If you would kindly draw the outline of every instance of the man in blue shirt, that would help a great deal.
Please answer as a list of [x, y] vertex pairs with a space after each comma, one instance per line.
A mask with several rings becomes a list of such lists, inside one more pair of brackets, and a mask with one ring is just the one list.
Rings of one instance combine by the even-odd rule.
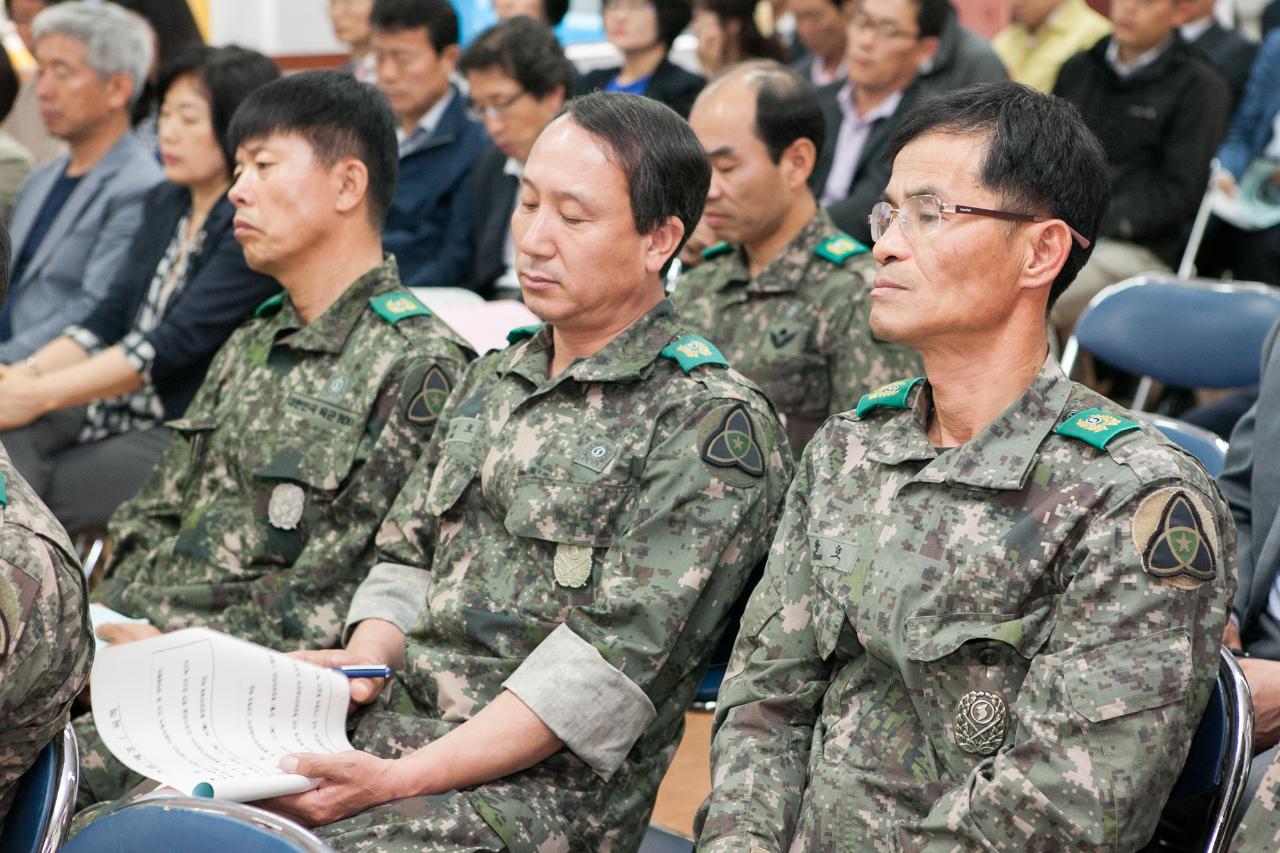
[[378, 85], [395, 112], [399, 125], [400, 166], [395, 195], [383, 230], [383, 245], [398, 261], [401, 279], [406, 286], [468, 286], [470, 278], [473, 227], [471, 173], [474, 160], [490, 145], [481, 125], [467, 116], [466, 101], [449, 82], [459, 54], [457, 17], [448, 0], [376, 0], [371, 16]]

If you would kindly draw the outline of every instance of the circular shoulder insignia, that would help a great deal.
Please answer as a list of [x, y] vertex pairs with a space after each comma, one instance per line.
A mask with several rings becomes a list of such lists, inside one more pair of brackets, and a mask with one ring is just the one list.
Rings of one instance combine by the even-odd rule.
[[427, 426], [435, 424], [443, 410], [452, 388], [449, 378], [440, 367], [433, 365], [423, 373], [417, 390], [407, 403], [405, 416], [410, 422], [418, 425]]
[[755, 485], [765, 473], [765, 463], [752, 421], [743, 402], [718, 408], [705, 415], [698, 429], [702, 459], [718, 478], [732, 485], [743, 487]]
[[1193, 590], [1216, 577], [1219, 537], [1212, 509], [1205, 498], [1188, 489], [1172, 487], [1158, 490], [1144, 498], [1137, 508], [1131, 523], [1133, 541], [1138, 550], [1144, 571], [1179, 589]]
[[268, 519], [270, 524], [277, 529], [286, 530], [296, 529], [302, 518], [305, 502], [305, 493], [299, 485], [287, 481], [276, 486], [271, 493], [268, 508]]

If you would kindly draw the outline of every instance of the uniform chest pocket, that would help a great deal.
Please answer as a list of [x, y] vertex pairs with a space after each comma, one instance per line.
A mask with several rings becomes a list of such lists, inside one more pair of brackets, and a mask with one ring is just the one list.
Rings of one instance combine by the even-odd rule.
[[842, 635], [848, 632], [852, 637], [853, 627], [849, 609], [856, 594], [861, 594], [861, 589], [854, 589], [863, 583], [864, 577], [859, 565], [857, 546], [849, 541], [810, 534], [808, 538], [810, 551], [809, 560], [815, 583], [815, 593], [811, 600], [810, 609], [816, 646], [823, 659], [829, 658], [840, 644]]
[[601, 562], [605, 553], [612, 546], [633, 506], [635, 487], [627, 485], [588, 484], [526, 476], [514, 489], [502, 522], [509, 533], [522, 539], [539, 541], [546, 552], [539, 561], [551, 575], [558, 586], [569, 588], [584, 588], [593, 579], [598, 580]]
[[445, 451], [437, 464], [432, 476], [425, 503], [426, 511], [435, 517], [440, 518], [446, 515], [457, 503], [475, 477], [478, 469], [471, 461], [468, 454], [451, 452], [450, 446], [446, 444]]
[[[201, 465], [210, 437], [218, 425], [216, 419], [194, 417], [171, 420], [165, 424], [173, 433], [174, 450], [170, 452], [184, 452], [185, 456], [183, 460], [188, 470], [197, 470]], [[193, 481], [198, 478], [193, 477], [188, 479]]]
[[992, 754], [1013, 734], [1013, 709], [1031, 662], [1052, 633], [1052, 600], [1046, 598], [1032, 603], [1025, 612], [1009, 614], [991, 613], [957, 613], [908, 617], [903, 626], [907, 663], [902, 676], [933, 736], [935, 749], [944, 762], [957, 764], [949, 769], [954, 773], [964, 773], [972, 759]]

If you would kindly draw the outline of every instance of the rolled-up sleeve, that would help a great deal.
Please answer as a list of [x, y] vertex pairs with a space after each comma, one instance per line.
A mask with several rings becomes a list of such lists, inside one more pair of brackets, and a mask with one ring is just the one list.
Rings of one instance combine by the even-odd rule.
[[633, 745], [656, 715], [655, 707], [642, 689], [604, 659], [598, 651], [566, 625], [561, 625], [536, 648], [503, 685], [523, 701], [557, 736], [575, 754], [607, 781], [620, 766]]
[[359, 621], [374, 618], [390, 622], [407, 634], [416, 623], [426, 596], [428, 581], [428, 570], [408, 565], [382, 562], [374, 566], [355, 592], [348, 613], [343, 634], [344, 646]]

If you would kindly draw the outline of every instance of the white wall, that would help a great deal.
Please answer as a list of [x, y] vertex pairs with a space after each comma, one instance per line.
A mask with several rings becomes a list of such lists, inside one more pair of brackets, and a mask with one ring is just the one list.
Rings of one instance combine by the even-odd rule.
[[346, 48], [334, 38], [329, 20], [327, 0], [210, 0], [210, 42], [217, 44], [233, 43], [258, 50], [269, 55], [318, 54], [346, 53]]

